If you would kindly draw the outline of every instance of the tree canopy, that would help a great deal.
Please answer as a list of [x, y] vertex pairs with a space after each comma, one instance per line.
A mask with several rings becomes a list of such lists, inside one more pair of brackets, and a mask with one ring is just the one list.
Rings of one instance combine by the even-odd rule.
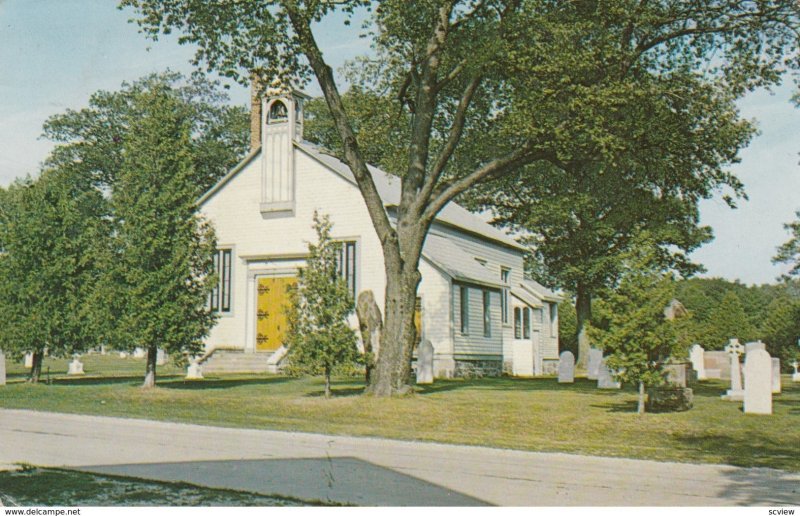
[[[246, 81], [256, 74], [266, 84], [277, 78], [285, 85], [317, 79], [342, 145], [342, 153], [357, 182], [382, 245], [387, 279], [384, 331], [371, 391], [381, 395], [407, 390], [414, 339], [414, 305], [420, 277], [418, 265], [425, 236], [436, 214], [450, 201], [480, 183], [517, 172], [521, 167], [541, 161], [556, 166], [566, 157], [600, 155], [613, 158], [619, 146], [614, 124], [608, 124], [616, 105], [639, 95], [642, 78], [689, 74], [718, 85], [734, 97], [754, 87], [778, 81], [784, 69], [798, 65], [796, 49], [799, 7], [793, 0], [770, 0], [734, 3], [721, 0], [693, 2], [615, 0], [610, 2], [533, 0], [344, 0], [340, 1], [250, 0], [231, 2], [196, 2], [192, 0], [122, 0], [120, 5], [135, 8], [141, 28], [152, 37], [179, 28], [182, 42], [197, 44], [196, 63]], [[382, 204], [336, 80], [314, 33], [318, 23], [338, 12], [349, 15], [362, 8], [372, 11], [365, 28], [371, 35], [375, 58], [360, 61], [362, 87], [387, 98], [406, 119], [400, 202], [392, 220]]]

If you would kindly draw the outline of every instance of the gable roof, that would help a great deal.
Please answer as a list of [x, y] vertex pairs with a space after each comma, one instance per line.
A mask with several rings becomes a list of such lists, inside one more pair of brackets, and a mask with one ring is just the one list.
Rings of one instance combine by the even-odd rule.
[[531, 278], [524, 278], [520, 286], [540, 299], [546, 301], [557, 303], [563, 301], [563, 297], [550, 290]]
[[[524, 251], [526, 248], [508, 235], [487, 223], [475, 214], [453, 202], [449, 202], [439, 213], [436, 218], [436, 222], [454, 227], [466, 232], [515, 249]], [[294, 146], [313, 159], [354, 185], [357, 184], [349, 166], [320, 147], [305, 141], [300, 142], [294, 141]], [[401, 194], [401, 179], [373, 166], [368, 165], [378, 192], [386, 208], [399, 205]], [[249, 153], [241, 162], [224, 176], [197, 201], [197, 205], [201, 206], [223, 187], [261, 153], [261, 149], [257, 148]]]
[[462, 281], [497, 288], [502, 287], [497, 278], [490, 270], [476, 261], [474, 257], [465, 251], [451, 240], [447, 238], [433, 234], [428, 234], [423, 247], [422, 255], [436, 267], [456, 281]]

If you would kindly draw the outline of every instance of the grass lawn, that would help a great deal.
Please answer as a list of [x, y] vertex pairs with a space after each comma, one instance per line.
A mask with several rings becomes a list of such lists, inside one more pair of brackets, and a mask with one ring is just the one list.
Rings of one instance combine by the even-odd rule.
[[182, 483], [169, 483], [100, 475], [56, 469], [44, 469], [34, 468], [18, 471], [0, 471], [0, 499], [5, 505], [34, 506], [180, 506], [305, 506], [310, 504], [295, 499], [268, 496], [228, 490], [205, 488]]
[[800, 385], [783, 376], [783, 394], [775, 395], [773, 416], [743, 415], [740, 403], [723, 401], [719, 397], [727, 388], [723, 381], [702, 382], [694, 388], [695, 406], [690, 412], [635, 415], [636, 394], [631, 387], [618, 391], [598, 391], [593, 381], [578, 378], [574, 385], [559, 385], [555, 378], [523, 379], [438, 380], [432, 385], [418, 388], [416, 395], [395, 399], [379, 399], [362, 396], [362, 380], [341, 378], [334, 384], [334, 399], [324, 400], [322, 379], [259, 375], [232, 375], [185, 382], [182, 376], [160, 376], [159, 388], [144, 392], [140, 388], [145, 361], [112, 357], [86, 356], [87, 378], [54, 377], [52, 385], [23, 383], [20, 366], [10, 367], [11, 384], [0, 388], [0, 407], [131, 417], [214, 425], [435, 441], [540, 451], [549, 451], [688, 462], [724, 463], [742, 466], [762, 466], [800, 472]]

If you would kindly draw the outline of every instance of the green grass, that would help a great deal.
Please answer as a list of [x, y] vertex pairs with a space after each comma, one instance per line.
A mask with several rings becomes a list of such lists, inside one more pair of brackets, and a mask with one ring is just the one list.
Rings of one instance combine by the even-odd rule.
[[[438, 380], [432, 385], [419, 388], [415, 395], [396, 399], [378, 399], [360, 395], [364, 387], [360, 379], [340, 378], [334, 385], [334, 399], [323, 399], [321, 379], [260, 375], [232, 375], [187, 382], [181, 377], [160, 377], [159, 388], [147, 392], [139, 388], [144, 361], [139, 361], [142, 370], [133, 377], [121, 366], [102, 375], [84, 378], [55, 378], [52, 385], [29, 385], [20, 380], [0, 389], [0, 407], [143, 418], [214, 425], [434, 441], [540, 451], [548, 451], [687, 462], [722, 463], [744, 466], [763, 466], [800, 472], [800, 385], [784, 377], [784, 393], [774, 396], [774, 416], [743, 415], [740, 404], [719, 399], [727, 386], [721, 381], [702, 382], [694, 388], [695, 406], [689, 412], [636, 415], [636, 394], [632, 389], [597, 391], [594, 382], [579, 378], [574, 385], [560, 385], [554, 378], [522, 379]], [[128, 368], [128, 361], [103, 357], [86, 357], [87, 374], [93, 359], [122, 362]]]
[[261, 495], [229, 490], [204, 488], [182, 483], [171, 483], [92, 474], [58, 469], [31, 468], [26, 470], [0, 472], [0, 501], [7, 505], [32, 506], [64, 506], [68, 507], [83, 506], [304, 506], [310, 504], [295, 499]]

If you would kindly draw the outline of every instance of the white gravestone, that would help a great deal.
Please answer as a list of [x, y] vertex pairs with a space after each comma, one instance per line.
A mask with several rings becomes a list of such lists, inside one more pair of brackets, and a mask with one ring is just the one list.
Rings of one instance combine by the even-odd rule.
[[745, 354], [750, 351], [755, 349], [759, 349], [766, 350], [766, 345], [761, 340], [754, 342], [749, 342], [745, 344]]
[[186, 379], [189, 380], [203, 379], [202, 370], [201, 365], [195, 360], [190, 363], [187, 369]]
[[161, 349], [157, 349], [157, 355], [156, 362], [158, 366], [161, 366], [166, 365], [168, 357], [165, 351]]
[[6, 385], [6, 362], [4, 353], [0, 350], [0, 386]]
[[569, 351], [565, 351], [560, 354], [558, 366], [558, 383], [574, 383], [574, 368], [575, 362], [574, 355]]
[[84, 375], [84, 370], [83, 365], [80, 361], [78, 356], [75, 356], [72, 362], [69, 363], [68, 371], [67, 375]]
[[432, 344], [429, 340], [424, 340], [419, 346], [417, 352], [417, 358], [416, 381], [417, 384], [429, 384], [433, 383], [433, 373], [434, 351]]
[[781, 387], [780, 364], [780, 359], [776, 357], [771, 357], [772, 365], [772, 393], [777, 394], [781, 393]]
[[33, 354], [29, 352], [25, 354], [24, 359], [24, 367], [29, 369], [33, 367]]
[[745, 358], [745, 385], [744, 412], [747, 414], [772, 414], [772, 363], [770, 355], [764, 350], [756, 349], [747, 354]]
[[119, 353], [119, 357], [124, 359], [128, 357], [128, 353], [123, 351]]
[[605, 358], [603, 358], [600, 363], [597, 381], [598, 379], [597, 389], [621, 389], [621, 382], [615, 381], [606, 363]]
[[137, 359], [141, 359], [146, 357], [146, 351], [142, 348], [138, 347], [134, 349], [132, 356]]
[[707, 379], [704, 360], [705, 360], [704, 354], [705, 352], [704, 348], [698, 344], [694, 344], [690, 349], [689, 356], [693, 368], [697, 373], [697, 380], [703, 380]]
[[792, 377], [792, 381], [795, 382], [800, 382], [800, 372], [798, 372], [798, 362], [795, 360], [792, 365], [794, 369], [794, 371]]
[[588, 354], [587, 377], [589, 379], [594, 380], [598, 379], [600, 364], [602, 360], [602, 351], [594, 348], [590, 348]]
[[724, 349], [730, 357], [731, 365], [731, 388], [720, 398], [730, 401], [742, 401], [745, 394], [742, 385], [742, 378], [739, 357], [745, 349], [739, 342], [738, 339], [730, 339], [729, 344]]

